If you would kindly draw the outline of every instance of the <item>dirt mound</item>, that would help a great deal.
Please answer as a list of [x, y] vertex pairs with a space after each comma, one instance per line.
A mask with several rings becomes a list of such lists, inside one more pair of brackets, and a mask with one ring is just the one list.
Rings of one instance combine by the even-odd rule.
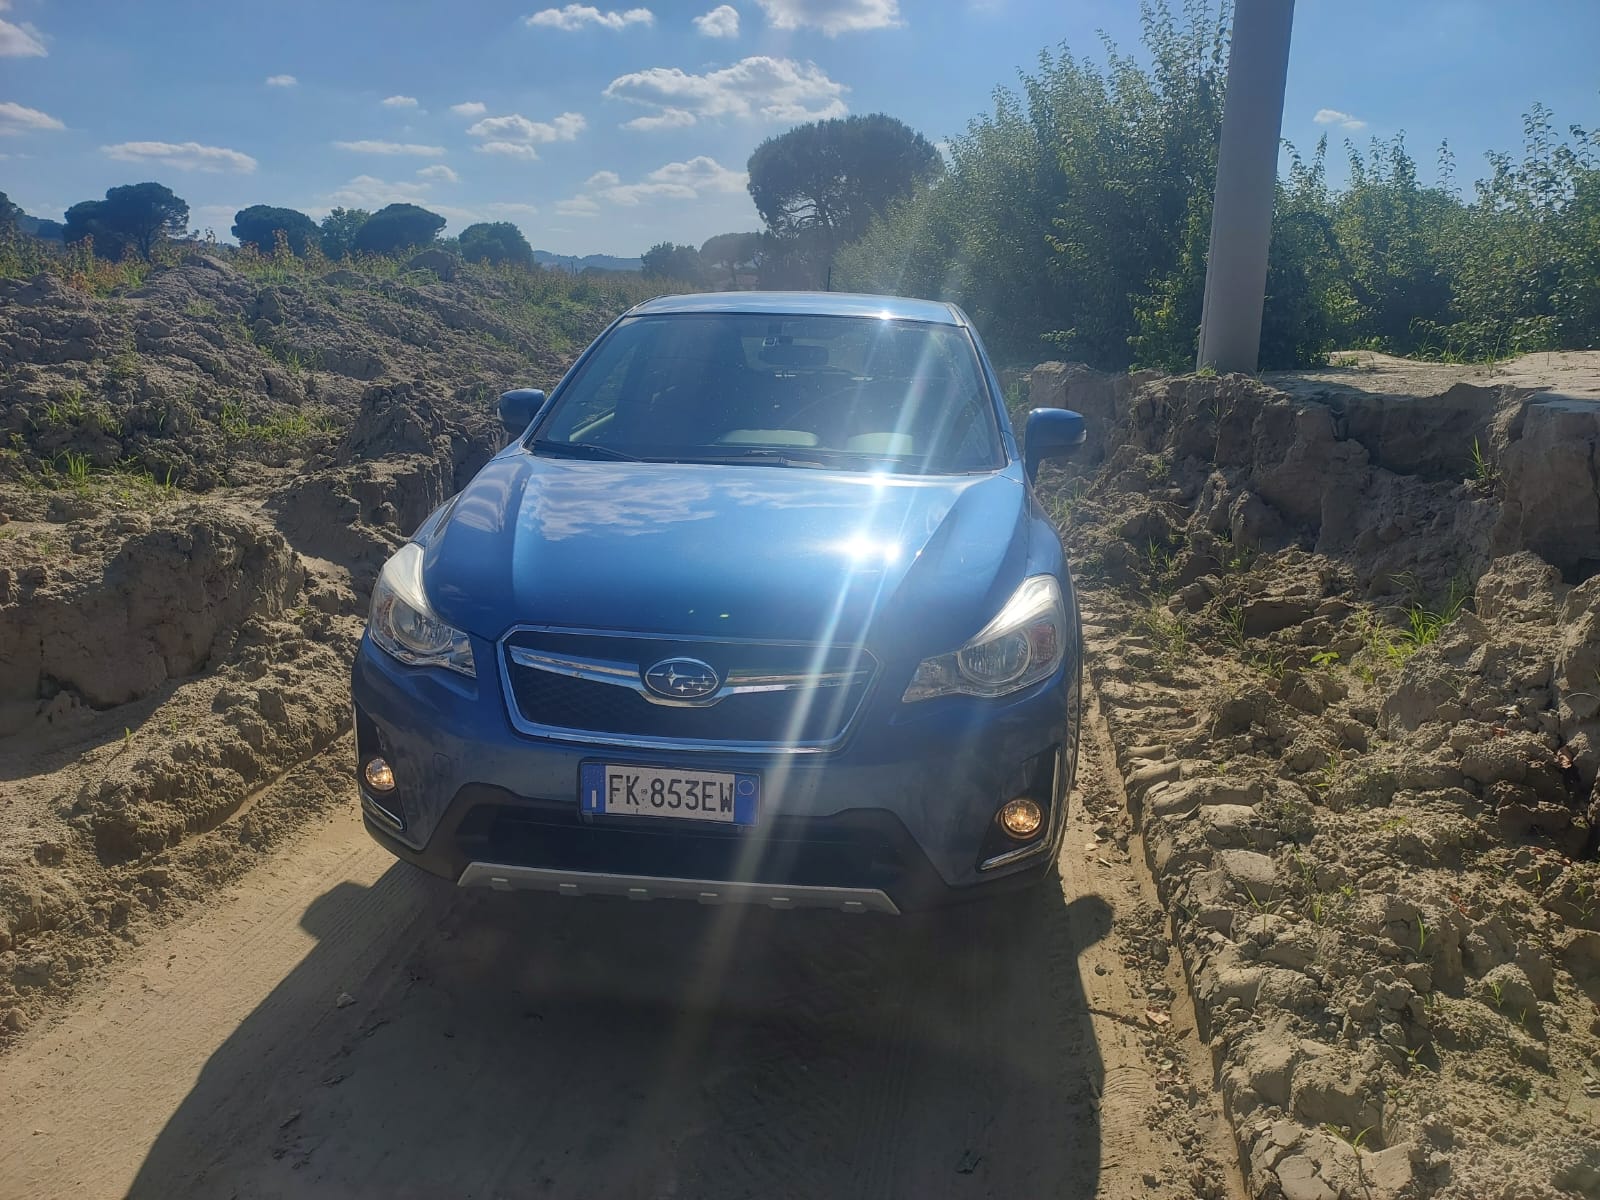
[[367, 273], [342, 268], [320, 278], [257, 262], [246, 272], [216, 256], [192, 255], [179, 266], [153, 268], [140, 289], [101, 300], [69, 288], [53, 276], [0, 281], [0, 438], [6, 445], [0, 479], [20, 480], [81, 470], [122, 471], [194, 491], [251, 481], [251, 464], [279, 465], [335, 449], [374, 383], [427, 384], [481, 434], [493, 395], [515, 384], [547, 386], [614, 313], [622, 298], [595, 294], [587, 304], [556, 296], [539, 275], [506, 274], [462, 266], [447, 281], [430, 269]]
[[136, 290], [98, 299], [49, 276], [0, 282], [0, 1040], [28, 1023], [175, 901], [201, 898], [315, 810], [353, 799], [341, 763], [315, 773], [316, 787], [276, 786], [331, 753], [349, 724], [348, 675], [371, 583], [384, 558], [502, 444], [492, 399], [507, 386], [553, 384], [569, 360], [632, 296], [563, 277], [488, 270], [422, 257], [403, 267], [380, 260], [312, 275], [293, 262], [193, 254], [179, 266], [153, 267]]
[[1432, 395], [1385, 395], [1336, 380], [1114, 377], [1052, 364], [1033, 373], [1030, 402], [1081, 408], [1100, 429], [1084, 461], [1046, 479], [1045, 491], [1077, 551], [1095, 678], [1124, 776], [1130, 817], [1141, 825], [1252, 1184], [1263, 1197], [1594, 1195], [1600, 1187], [1600, 878], [1591, 795], [1600, 761], [1600, 488], [1587, 467], [1600, 443], [1600, 405], [1516, 382], [1438, 378]]
[[38, 561], [39, 540], [11, 539], [0, 543], [0, 692], [0, 734], [15, 732], [34, 719], [41, 705], [59, 707], [64, 697], [104, 709], [144, 697], [169, 680], [195, 673], [228, 650], [228, 641], [247, 617], [279, 615], [300, 591], [303, 573], [284, 539], [273, 530], [221, 511], [191, 506], [156, 515], [126, 513], [71, 523], [41, 537], [65, 540], [71, 552], [53, 561]]

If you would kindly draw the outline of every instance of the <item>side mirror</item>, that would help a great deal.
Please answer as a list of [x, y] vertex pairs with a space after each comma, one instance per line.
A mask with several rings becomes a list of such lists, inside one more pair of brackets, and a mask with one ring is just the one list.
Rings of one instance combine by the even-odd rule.
[[1086, 438], [1085, 420], [1081, 414], [1070, 410], [1049, 408], [1031, 410], [1026, 423], [1024, 441], [1025, 466], [1030, 480], [1036, 477], [1040, 464], [1045, 460], [1069, 456], [1082, 446]]
[[502, 393], [498, 402], [498, 413], [505, 430], [512, 435], [522, 435], [545, 402], [547, 394], [537, 389], [517, 389]]

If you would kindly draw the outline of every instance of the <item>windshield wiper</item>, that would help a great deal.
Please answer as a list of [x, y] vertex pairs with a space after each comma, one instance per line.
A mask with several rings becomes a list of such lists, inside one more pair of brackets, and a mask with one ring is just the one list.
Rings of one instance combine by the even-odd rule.
[[705, 454], [673, 455], [668, 461], [686, 464], [727, 464], [764, 465], [782, 467], [798, 467], [821, 468], [835, 465], [831, 459], [818, 452], [813, 452], [753, 448], [728, 454]]
[[590, 443], [568, 442], [546, 439], [535, 439], [529, 447], [533, 452], [552, 456], [584, 459], [637, 462], [641, 460], [635, 456], [603, 446]]

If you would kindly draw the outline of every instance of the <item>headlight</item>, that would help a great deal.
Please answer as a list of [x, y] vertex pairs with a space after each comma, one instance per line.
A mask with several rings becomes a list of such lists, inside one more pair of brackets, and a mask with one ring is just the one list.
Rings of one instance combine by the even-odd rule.
[[953, 694], [996, 697], [1024, 688], [1052, 674], [1062, 662], [1067, 642], [1067, 619], [1060, 588], [1053, 576], [1036, 576], [1026, 579], [994, 619], [961, 649], [922, 661], [903, 696], [904, 703]]
[[432, 612], [422, 585], [423, 548], [415, 543], [407, 543], [387, 561], [373, 590], [368, 629], [373, 641], [383, 650], [404, 663], [420, 666], [441, 666], [475, 678], [475, 666], [468, 636], [440, 621]]

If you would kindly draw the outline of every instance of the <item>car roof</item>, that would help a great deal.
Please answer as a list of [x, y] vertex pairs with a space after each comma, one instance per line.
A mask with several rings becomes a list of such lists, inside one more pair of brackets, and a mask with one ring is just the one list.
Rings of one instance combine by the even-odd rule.
[[945, 302], [876, 295], [832, 292], [775, 291], [739, 291], [665, 296], [646, 301], [632, 309], [633, 315], [717, 313], [764, 314], [806, 316], [868, 316], [899, 320], [910, 320], [962, 327], [967, 323], [958, 309]]

